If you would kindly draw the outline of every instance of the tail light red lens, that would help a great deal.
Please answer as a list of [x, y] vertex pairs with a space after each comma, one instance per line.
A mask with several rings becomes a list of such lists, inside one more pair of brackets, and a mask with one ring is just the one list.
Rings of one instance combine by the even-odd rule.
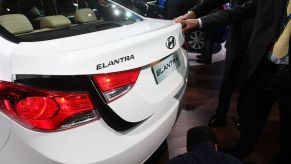
[[71, 95], [59, 97], [56, 97], [55, 99], [58, 103], [61, 111], [64, 112], [72, 112], [81, 110], [82, 111], [84, 109], [92, 109], [94, 108], [92, 104], [88, 95], [86, 94], [79, 94], [77, 95]]
[[132, 70], [119, 72], [106, 74], [93, 75], [93, 78], [95, 82], [98, 86], [102, 92], [107, 101], [108, 102], [109, 102], [123, 95], [129, 91], [133, 86], [136, 82], [138, 78], [140, 71], [140, 69], [134, 69]]
[[[78, 122], [74, 122], [71, 124], [65, 121], [82, 113], [86, 113], [86, 118], [77, 118], [82, 123], [89, 121], [96, 120], [98, 117], [94, 110], [94, 105], [93, 105], [89, 96], [87, 93], [76, 93], [54, 92], [40, 90], [25, 86], [12, 83], [4, 82], [0, 81], [0, 111], [4, 113], [11, 118], [15, 120], [25, 126], [31, 129], [50, 130], [58, 130], [64, 128], [69, 128], [78, 125]], [[63, 123], [66, 123], [66, 127], [62, 127]]]
[[19, 101], [16, 105], [16, 111], [18, 114], [20, 118], [27, 119], [32, 119], [36, 120], [43, 119], [48, 119], [54, 116], [59, 110], [58, 104], [53, 99], [46, 97], [28, 97]]

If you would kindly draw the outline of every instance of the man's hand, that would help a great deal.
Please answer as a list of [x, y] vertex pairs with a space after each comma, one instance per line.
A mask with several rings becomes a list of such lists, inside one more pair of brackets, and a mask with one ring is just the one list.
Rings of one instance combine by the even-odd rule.
[[195, 19], [196, 17], [195, 13], [193, 11], [189, 11], [189, 12], [174, 19], [176, 21], [190, 19]]
[[199, 23], [198, 19], [189, 19], [185, 20], [177, 20], [176, 23], [181, 23], [182, 25], [182, 32], [188, 32], [194, 29], [200, 28], [199, 27]]

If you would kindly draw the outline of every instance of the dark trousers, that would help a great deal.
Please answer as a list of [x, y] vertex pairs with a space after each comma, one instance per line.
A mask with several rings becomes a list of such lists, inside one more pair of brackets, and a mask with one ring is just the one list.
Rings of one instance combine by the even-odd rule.
[[208, 29], [204, 31], [205, 35], [205, 46], [202, 53], [201, 52], [202, 57], [200, 58], [208, 58], [212, 59], [213, 52], [213, 48], [215, 43], [215, 30], [211, 29]]
[[290, 72], [285, 72], [277, 70], [275, 65], [267, 61], [263, 61], [253, 75], [249, 80], [243, 89], [241, 93], [241, 99], [238, 110], [240, 118], [241, 126], [241, 133], [239, 142], [237, 143], [237, 147], [241, 155], [242, 156], [246, 155], [254, 150], [257, 140], [266, 122], [271, 109], [274, 103], [276, 102], [279, 104], [280, 118], [280, 136], [281, 156], [284, 162], [281, 163], [291, 163], [289, 151], [291, 147], [291, 87]]
[[219, 94], [218, 106], [216, 112], [216, 116], [219, 118], [224, 118], [229, 110], [230, 103], [231, 97], [234, 91], [236, 85], [240, 70], [244, 54], [244, 51], [237, 51], [230, 49], [229, 48], [226, 52], [226, 56], [224, 72], [223, 79], [221, 83]]

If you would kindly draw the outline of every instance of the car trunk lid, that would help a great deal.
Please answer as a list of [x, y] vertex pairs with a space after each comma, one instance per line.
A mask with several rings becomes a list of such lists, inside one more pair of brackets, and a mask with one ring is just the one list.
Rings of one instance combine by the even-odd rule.
[[[19, 44], [11, 54], [12, 74], [68, 75], [72, 75], [95, 74], [113, 72], [126, 70], [144, 66], [160, 59], [171, 53], [179, 48], [179, 37], [180, 25], [174, 25], [172, 21], [158, 21], [153, 19], [149, 19], [142, 22], [137, 23], [130, 26], [125, 26], [118, 28], [92, 33], [71, 37], [53, 40], [36, 42], [23, 42]], [[170, 36], [174, 36], [176, 39], [178, 44], [171, 49], [166, 47], [166, 41]]]

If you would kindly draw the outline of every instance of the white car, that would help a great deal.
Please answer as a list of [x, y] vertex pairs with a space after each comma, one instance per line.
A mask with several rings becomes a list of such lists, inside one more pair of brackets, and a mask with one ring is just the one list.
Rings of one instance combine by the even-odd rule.
[[56, 163], [79, 164], [108, 163], [133, 164], [145, 162], [167, 137], [176, 120], [183, 95], [186, 87], [188, 66], [187, 53], [182, 47], [184, 40], [180, 25], [170, 21], [145, 18], [111, 1], [99, 0], [0, 0], [0, 138], [0, 164], [47, 164]]

